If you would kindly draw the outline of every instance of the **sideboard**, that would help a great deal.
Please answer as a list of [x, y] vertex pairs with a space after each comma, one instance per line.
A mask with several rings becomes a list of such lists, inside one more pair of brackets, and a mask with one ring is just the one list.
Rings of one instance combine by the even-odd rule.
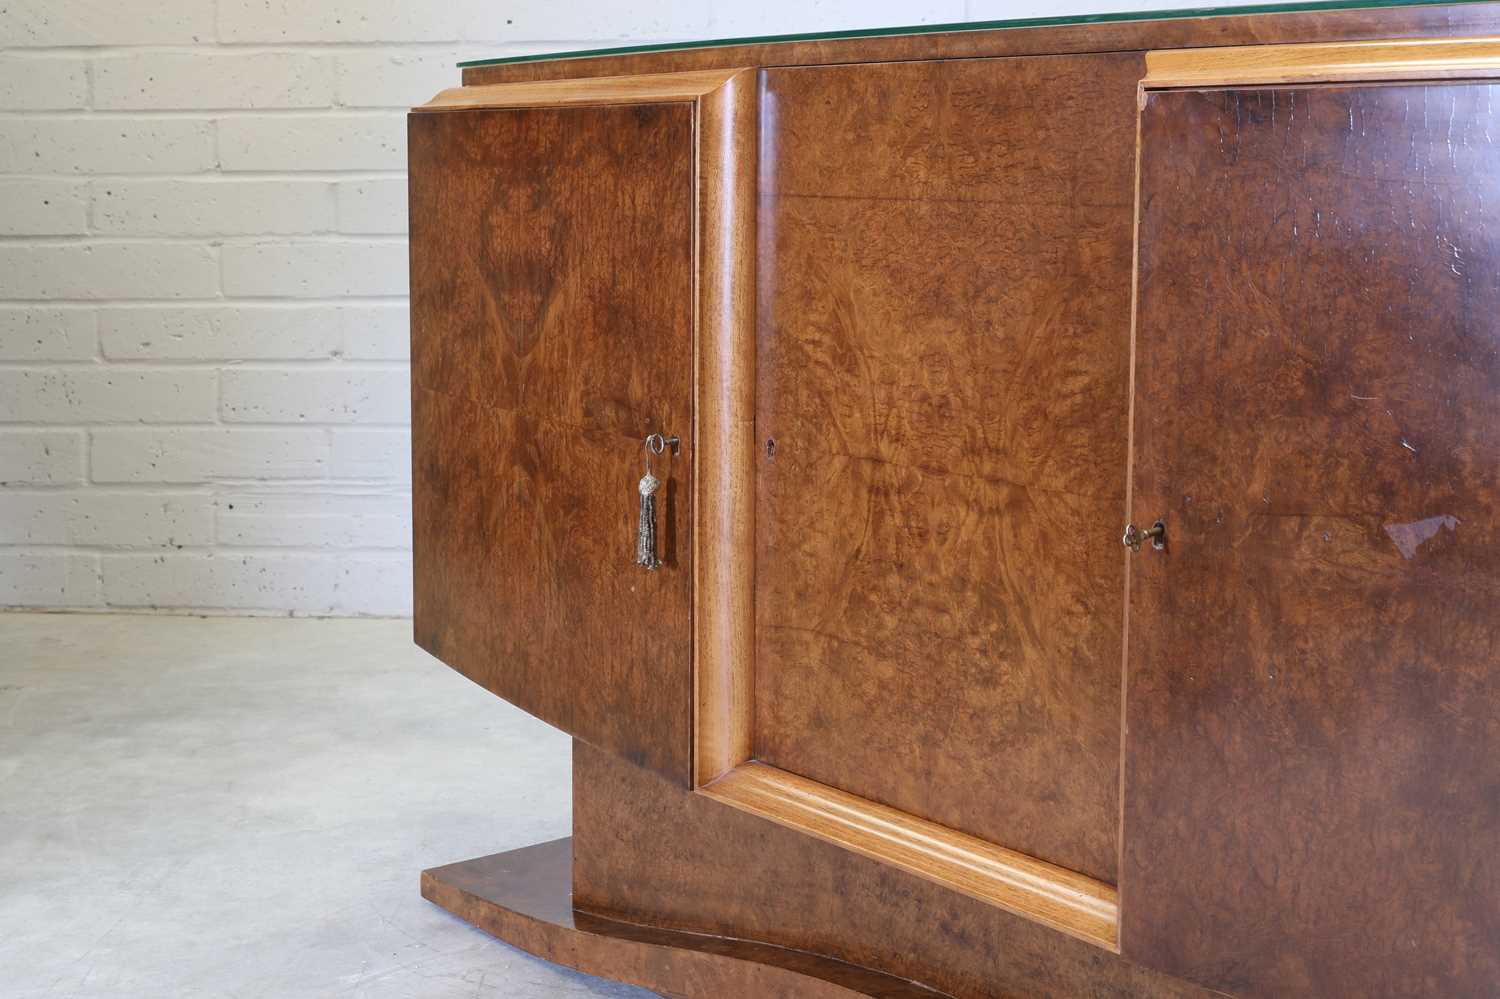
[[573, 837], [423, 872], [424, 897], [512, 944], [554, 961], [679, 997], [1497, 997], [1500, 977], [1500, 4], [1370, 3], [882, 31], [481, 62], [409, 119], [416, 642], [462, 674], [574, 737]]

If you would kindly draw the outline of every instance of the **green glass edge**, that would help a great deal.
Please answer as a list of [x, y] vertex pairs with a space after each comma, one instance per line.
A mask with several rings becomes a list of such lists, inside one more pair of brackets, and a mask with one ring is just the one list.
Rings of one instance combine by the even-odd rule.
[[649, 44], [492, 58], [459, 62], [461, 68], [692, 49], [707, 49], [752, 44], [867, 38], [900, 35], [912, 35], [1131, 21], [1164, 20], [1213, 16], [1232, 16], [1309, 11], [1457, 5], [1494, 2], [1490, 0], [1308, 0], [1308, 2], [1273, 3], [1235, 7], [1208, 7], [1023, 18], [1018, 19], [874, 28]]

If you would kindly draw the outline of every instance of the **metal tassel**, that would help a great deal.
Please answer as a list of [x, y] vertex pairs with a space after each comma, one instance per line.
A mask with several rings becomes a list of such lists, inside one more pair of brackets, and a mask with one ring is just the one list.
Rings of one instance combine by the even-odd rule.
[[636, 563], [649, 570], [656, 570], [661, 566], [657, 549], [656, 506], [655, 495], [661, 482], [648, 470], [639, 482], [640, 506], [636, 551]]

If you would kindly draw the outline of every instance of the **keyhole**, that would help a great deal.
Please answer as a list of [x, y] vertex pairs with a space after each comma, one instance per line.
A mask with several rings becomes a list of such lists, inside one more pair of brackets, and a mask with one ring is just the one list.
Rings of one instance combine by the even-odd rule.
[[776, 443], [774, 439], [768, 439], [766, 442], [766, 452], [768, 459], [773, 459], [776, 451]]

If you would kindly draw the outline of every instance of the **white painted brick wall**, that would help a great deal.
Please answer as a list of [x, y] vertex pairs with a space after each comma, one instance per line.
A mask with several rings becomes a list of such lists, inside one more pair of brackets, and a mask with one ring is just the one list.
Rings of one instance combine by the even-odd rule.
[[217, 249], [211, 245], [152, 242], [88, 241], [0, 243], [0, 297], [8, 300], [112, 298], [144, 299], [201, 298], [215, 296], [219, 286]]
[[96, 354], [98, 318], [94, 310], [69, 307], [30, 307], [0, 306], [0, 361], [83, 361], [92, 359]]
[[84, 456], [87, 443], [83, 432], [75, 430], [57, 430], [41, 431], [7, 426], [0, 436], [0, 488], [31, 485], [54, 486], [77, 486], [84, 482]]
[[371, 178], [360, 180], [339, 182], [335, 188], [337, 226], [340, 232], [363, 234], [403, 234], [406, 230], [407, 208], [407, 184], [405, 178]]
[[49, 55], [42, 57], [8, 56], [0, 57], [0, 109], [23, 109], [31, 111], [75, 109], [86, 106], [88, 101], [88, 61], [81, 58], [62, 58]]
[[335, 367], [226, 368], [222, 373], [220, 419], [231, 423], [393, 424], [402, 422], [411, 411], [406, 366], [354, 367], [343, 365]]
[[88, 187], [83, 181], [51, 179], [17, 178], [0, 178], [0, 204], [6, 207], [0, 218], [0, 236], [31, 235], [84, 234], [88, 232]]
[[0, 368], [0, 422], [15, 424], [23, 422], [58, 424], [91, 423], [190, 423], [212, 421], [219, 407], [216, 372], [212, 369], [193, 367], [162, 369], [100, 365], [47, 367], [27, 366]]
[[224, 171], [290, 172], [295, 171], [401, 171], [405, 164], [405, 117], [402, 113], [362, 109], [333, 114], [283, 115], [259, 113], [227, 118], [218, 123], [218, 162]]
[[263, 480], [327, 481], [330, 477], [333, 442], [331, 430], [195, 426], [170, 429], [100, 429], [90, 432], [91, 480], [95, 483], [139, 483], [206, 484]]
[[386, 481], [410, 484], [411, 476], [410, 431], [397, 429], [357, 430], [350, 429], [336, 435], [330, 440], [329, 475], [336, 480], [371, 481]]
[[655, 3], [458, 0], [440, 5], [390, 0], [7, 0], [0, 4], [0, 607], [109, 608], [241, 613], [402, 614], [410, 611], [410, 485], [404, 109], [459, 81], [458, 59], [659, 41], [1170, 6], [1162, 0], [774, 0], [665, 0]]
[[124, 115], [56, 116], [10, 112], [0, 119], [0, 175], [131, 174], [186, 174], [210, 171], [217, 165], [214, 122], [210, 119]]
[[330, 233], [335, 230], [336, 203], [334, 183], [323, 180], [167, 179], [117, 178], [91, 182], [85, 196], [93, 205], [93, 228], [96, 233], [120, 235], [221, 237], [229, 232], [242, 236]]
[[332, 241], [267, 241], [244, 245], [225, 245], [222, 250], [224, 292], [237, 297], [314, 298], [406, 296], [409, 266], [405, 241], [377, 241], [357, 239]]
[[333, 100], [333, 63], [330, 57], [302, 52], [201, 53], [149, 52], [99, 57], [93, 64], [93, 107], [102, 110], [163, 110], [328, 108]]
[[52, 491], [0, 490], [0, 545], [53, 545], [186, 548], [211, 546], [215, 539], [215, 498], [206, 493], [124, 492], [101, 489], [70, 493], [65, 498]]

